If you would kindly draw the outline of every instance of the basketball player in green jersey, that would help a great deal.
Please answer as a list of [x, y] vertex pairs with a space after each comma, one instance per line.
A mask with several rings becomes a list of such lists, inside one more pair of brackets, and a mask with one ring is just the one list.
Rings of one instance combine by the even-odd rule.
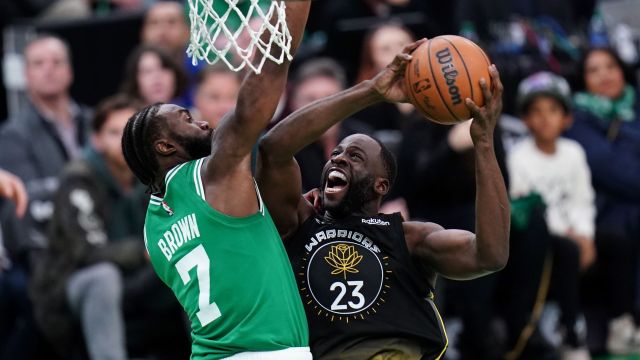
[[[203, 121], [194, 121], [186, 109], [170, 104], [152, 105], [135, 114], [128, 122], [123, 135], [123, 151], [128, 164], [138, 178], [148, 186], [152, 194], [144, 228], [145, 241], [150, 259], [157, 274], [173, 291], [190, 319], [192, 331], [192, 359], [311, 359], [308, 344], [308, 331], [304, 311], [286, 253], [269, 213], [263, 204], [251, 172], [251, 149], [273, 115], [286, 82], [289, 62], [279, 65], [267, 61], [260, 75], [250, 73], [245, 77], [238, 95], [237, 109], [225, 117], [214, 131]], [[293, 54], [299, 43], [309, 13], [310, 1], [287, 2], [286, 14], [288, 27], [293, 38], [291, 48]]]
[[309, 322], [310, 344], [314, 358], [323, 360], [442, 359], [448, 343], [442, 320], [433, 303], [435, 280], [438, 274], [455, 279], [470, 279], [494, 272], [505, 266], [508, 256], [508, 238], [510, 222], [509, 201], [493, 148], [493, 132], [502, 107], [502, 86], [495, 65], [489, 68], [494, 89], [489, 89], [485, 80], [480, 81], [486, 104], [481, 109], [468, 98], [466, 104], [474, 118], [470, 129], [476, 161], [476, 234], [460, 230], [446, 230], [434, 223], [404, 221], [399, 214], [379, 214], [381, 198], [389, 191], [395, 176], [395, 159], [384, 145], [370, 137], [358, 134], [347, 137], [335, 148], [324, 168], [319, 195], [321, 207], [317, 213], [313, 205], [301, 196], [301, 176], [294, 155], [339, 121], [368, 106], [382, 101], [405, 102], [407, 98], [403, 75], [412, 52], [424, 39], [406, 47], [389, 66], [372, 79], [337, 94], [315, 102], [297, 111], [275, 126], [261, 141], [257, 177], [266, 202], [283, 237], [298, 283]]

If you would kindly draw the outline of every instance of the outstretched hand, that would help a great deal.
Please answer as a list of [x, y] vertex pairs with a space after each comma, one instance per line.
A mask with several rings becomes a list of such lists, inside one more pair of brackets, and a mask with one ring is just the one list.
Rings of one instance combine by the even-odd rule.
[[316, 213], [320, 213], [322, 209], [322, 201], [320, 191], [318, 188], [314, 188], [303, 195], [304, 199], [314, 206], [313, 207]]
[[24, 216], [27, 207], [28, 199], [27, 193], [21, 180], [14, 175], [6, 171], [0, 170], [0, 196], [12, 200], [16, 205], [16, 215], [20, 217]]
[[502, 98], [503, 88], [498, 71], [495, 65], [490, 65], [489, 70], [491, 78], [491, 90], [486, 79], [480, 78], [480, 86], [482, 90], [485, 102], [484, 107], [479, 107], [469, 98], [465, 99], [466, 107], [470, 110], [473, 120], [471, 127], [471, 135], [474, 142], [484, 136], [493, 134], [496, 125], [502, 111]]
[[408, 102], [408, 95], [405, 84], [404, 77], [405, 69], [407, 65], [412, 58], [412, 52], [428, 39], [423, 38], [404, 47], [403, 51], [395, 56], [394, 60], [381, 71], [372, 79], [375, 90], [388, 102]]

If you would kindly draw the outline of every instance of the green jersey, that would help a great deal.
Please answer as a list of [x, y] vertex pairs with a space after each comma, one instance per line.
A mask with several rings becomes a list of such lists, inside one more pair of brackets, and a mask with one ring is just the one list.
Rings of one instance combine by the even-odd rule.
[[154, 268], [160, 279], [170, 287], [188, 315], [192, 330], [192, 359], [219, 359], [248, 351], [274, 351], [308, 346], [308, 330], [305, 314], [287, 255], [273, 222], [258, 193], [260, 208], [258, 213], [242, 218], [232, 217], [218, 212], [206, 202], [200, 172], [204, 158], [179, 165], [168, 172], [165, 179], [166, 187], [164, 198], [151, 196], [145, 224], [145, 242]]

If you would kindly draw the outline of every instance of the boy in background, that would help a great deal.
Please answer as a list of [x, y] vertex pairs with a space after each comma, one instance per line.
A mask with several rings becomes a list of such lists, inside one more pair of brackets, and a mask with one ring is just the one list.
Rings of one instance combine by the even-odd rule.
[[588, 353], [579, 340], [575, 328], [579, 307], [579, 272], [589, 267], [595, 260], [594, 232], [595, 208], [591, 177], [584, 151], [578, 143], [560, 136], [572, 124], [570, 87], [564, 78], [547, 72], [539, 72], [524, 79], [518, 87], [517, 104], [523, 120], [532, 135], [516, 145], [508, 156], [507, 161], [510, 178], [510, 197], [517, 198], [536, 193], [540, 195], [546, 206], [545, 221], [551, 239], [550, 245], [553, 256], [553, 269], [551, 277], [551, 292], [557, 300], [562, 313], [560, 321], [564, 335], [563, 344], [564, 358], [579, 359], [589, 359]]

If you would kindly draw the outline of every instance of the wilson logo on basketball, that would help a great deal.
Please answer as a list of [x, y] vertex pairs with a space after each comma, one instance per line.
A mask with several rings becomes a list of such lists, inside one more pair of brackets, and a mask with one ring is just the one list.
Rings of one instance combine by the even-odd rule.
[[436, 51], [436, 55], [438, 62], [442, 65], [441, 70], [446, 82], [451, 99], [452, 104], [455, 105], [462, 103], [459, 89], [455, 83], [456, 77], [458, 76], [458, 72], [452, 62], [453, 60], [449, 49], [448, 47], [437, 52]]

